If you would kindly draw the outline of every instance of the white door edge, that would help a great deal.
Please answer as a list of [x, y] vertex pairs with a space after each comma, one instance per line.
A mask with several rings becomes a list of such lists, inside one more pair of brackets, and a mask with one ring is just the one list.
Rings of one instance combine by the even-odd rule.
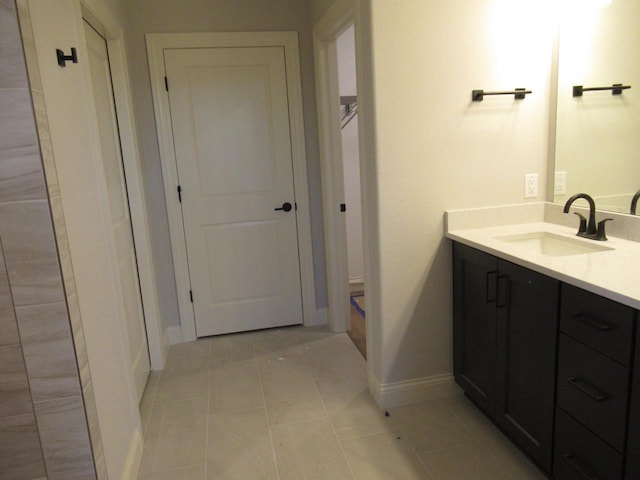
[[176, 189], [178, 184], [168, 97], [164, 82], [165, 72], [163, 50], [169, 48], [243, 47], [284, 46], [290, 111], [294, 183], [297, 205], [297, 231], [298, 237], [304, 325], [316, 325], [315, 287], [312, 252], [310, 219], [302, 96], [297, 32], [234, 32], [230, 33], [202, 33], [146, 34], [153, 100], [160, 151], [173, 261], [175, 271], [182, 338], [184, 342], [196, 339], [195, 318], [189, 294], [190, 284], [182, 215]]
[[116, 20], [95, 0], [84, 0], [81, 4], [83, 13], [88, 19], [100, 21], [107, 42], [120, 135], [125, 177], [126, 179], [138, 269], [149, 352], [152, 370], [161, 370], [165, 364], [168, 346], [161, 317], [152, 256], [149, 222], [141, 177], [138, 145], [123, 34], [122, 29]]

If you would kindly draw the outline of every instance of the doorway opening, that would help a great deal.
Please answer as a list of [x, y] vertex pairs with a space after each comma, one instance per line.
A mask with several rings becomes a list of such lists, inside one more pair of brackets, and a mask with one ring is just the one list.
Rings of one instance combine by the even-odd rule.
[[348, 332], [371, 366], [373, 350], [365, 347], [371, 340], [370, 322], [365, 317], [370, 298], [365, 301], [367, 245], [363, 232], [365, 206], [360, 199], [367, 197], [364, 183], [366, 164], [359, 154], [358, 102], [356, 64], [358, 45], [358, 26], [356, 19], [354, 2], [343, 0], [335, 3], [315, 26], [314, 31], [318, 102], [318, 115], [323, 198], [328, 291], [329, 301], [329, 326], [333, 332]]
[[355, 51], [355, 28], [352, 24], [336, 38], [337, 67], [339, 90], [342, 166], [344, 190], [344, 211], [346, 235], [350, 314], [348, 320], [347, 333], [366, 360], [366, 342], [364, 262], [362, 226], [362, 212], [360, 178], [360, 165], [358, 127], [358, 112]]

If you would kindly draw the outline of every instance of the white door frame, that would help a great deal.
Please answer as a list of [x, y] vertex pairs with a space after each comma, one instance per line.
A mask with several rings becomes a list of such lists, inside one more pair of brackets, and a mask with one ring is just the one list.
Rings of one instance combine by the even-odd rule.
[[316, 325], [315, 288], [312, 255], [309, 205], [301, 83], [297, 32], [249, 32], [211, 33], [146, 34], [146, 39], [157, 130], [159, 143], [174, 269], [175, 269], [181, 328], [182, 341], [196, 340], [195, 319], [189, 295], [190, 285], [184, 229], [181, 209], [176, 190], [178, 185], [177, 170], [168, 97], [165, 84], [164, 48], [252, 47], [277, 46], [284, 47], [288, 92], [294, 184], [297, 207], [297, 222], [304, 325]]
[[150, 360], [152, 370], [160, 370], [164, 367], [168, 347], [161, 318], [152, 256], [149, 223], [143, 188], [138, 146], [131, 94], [123, 31], [119, 24], [98, 0], [81, 0], [82, 15], [92, 24], [101, 27], [101, 32], [106, 38], [113, 85], [115, 106], [117, 112], [123, 163], [135, 246], [142, 301]]
[[344, 332], [350, 327], [350, 316], [347, 245], [346, 230], [346, 218], [339, 208], [340, 204], [344, 202], [344, 182], [342, 152], [342, 138], [340, 126], [338, 65], [336, 46], [336, 39], [354, 22], [355, 12], [355, 2], [351, 0], [337, 0], [314, 28], [314, 47], [316, 63], [316, 79], [319, 137], [322, 183], [329, 312], [329, 324], [332, 332]]

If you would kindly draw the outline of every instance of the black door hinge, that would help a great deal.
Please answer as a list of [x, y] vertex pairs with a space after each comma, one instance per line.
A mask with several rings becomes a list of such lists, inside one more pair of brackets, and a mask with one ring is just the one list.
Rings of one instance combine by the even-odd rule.
[[340, 203], [340, 212], [346, 212], [346, 204], [342, 203], [341, 205]]
[[177, 186], [177, 191], [180, 204], [182, 202], [182, 198], [181, 194], [182, 190], [180, 185]]
[[168, 79], [166, 75], [164, 78], [165, 86], [165, 88], [168, 93], [169, 90], [168, 83]]
[[193, 294], [191, 289], [189, 293], [190, 295], [190, 300], [192, 304], [193, 302]]

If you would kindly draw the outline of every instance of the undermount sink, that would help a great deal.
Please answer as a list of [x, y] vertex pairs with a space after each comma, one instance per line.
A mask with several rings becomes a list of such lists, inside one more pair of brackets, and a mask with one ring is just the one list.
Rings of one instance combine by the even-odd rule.
[[544, 231], [539, 231], [520, 234], [507, 235], [495, 237], [496, 239], [513, 244], [528, 250], [534, 253], [557, 257], [599, 252], [613, 250], [613, 248], [588, 240], [583, 240], [564, 236]]

